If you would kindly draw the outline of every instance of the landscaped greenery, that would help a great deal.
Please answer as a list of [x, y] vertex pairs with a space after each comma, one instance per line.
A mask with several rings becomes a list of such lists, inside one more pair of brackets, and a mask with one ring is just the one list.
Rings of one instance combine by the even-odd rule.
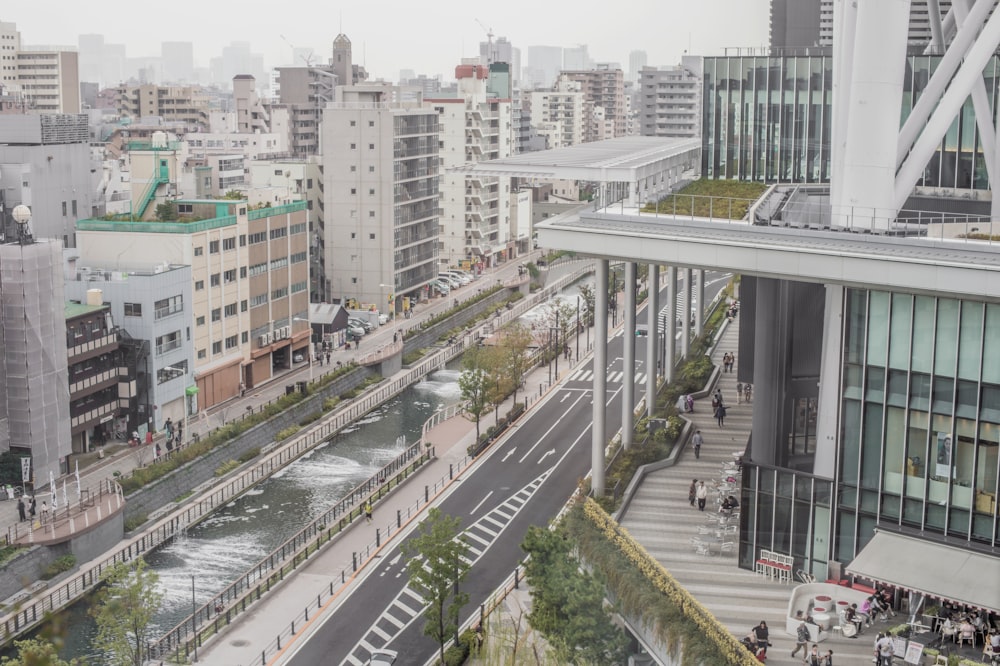
[[239, 462], [235, 460], [227, 460], [221, 464], [215, 469], [214, 474], [215, 477], [221, 477], [225, 475], [239, 467]]
[[0, 566], [2, 566], [17, 556], [17, 554], [25, 550], [25, 547], [17, 545], [6, 545], [0, 548]]
[[45, 568], [40, 576], [42, 580], [50, 580], [59, 574], [70, 570], [76, 566], [76, 557], [71, 554], [58, 557]]
[[419, 326], [420, 329], [424, 330], [447, 319], [501, 290], [505, 288], [499, 284], [492, 285], [492, 287], [485, 289], [480, 293], [466, 301], [461, 302], [444, 312], [423, 321]]
[[750, 206], [767, 188], [766, 184], [741, 181], [700, 179], [686, 186], [674, 194], [669, 195], [658, 202], [655, 207], [651, 204], [647, 204], [640, 210], [647, 213], [657, 212], [672, 215], [734, 219], [741, 219], [745, 217]]

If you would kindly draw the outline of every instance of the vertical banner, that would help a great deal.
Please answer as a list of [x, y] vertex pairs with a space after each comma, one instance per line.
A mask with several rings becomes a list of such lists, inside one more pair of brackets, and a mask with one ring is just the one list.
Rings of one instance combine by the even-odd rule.
[[22, 482], [24, 484], [28, 483], [30, 480], [31, 457], [22, 457], [21, 460]]
[[950, 478], [951, 474], [953, 450], [952, 443], [952, 438], [950, 434], [939, 432], [937, 435], [937, 449], [935, 475], [941, 477]]

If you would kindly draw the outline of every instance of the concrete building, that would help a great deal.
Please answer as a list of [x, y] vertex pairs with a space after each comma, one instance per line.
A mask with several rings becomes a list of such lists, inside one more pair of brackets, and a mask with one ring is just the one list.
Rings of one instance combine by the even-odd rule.
[[788, 49], [818, 47], [821, 41], [820, 29], [821, 6], [825, 0], [771, 0], [770, 5], [769, 41], [771, 49]]
[[473, 179], [451, 170], [462, 165], [506, 157], [513, 154], [512, 104], [510, 98], [491, 94], [490, 78], [495, 75], [504, 75], [507, 69], [506, 62], [489, 67], [479, 64], [479, 59], [467, 59], [454, 70], [460, 93], [454, 98], [432, 98], [424, 100], [424, 105], [437, 112], [441, 130], [440, 139], [441, 195], [440, 260], [442, 267], [475, 267], [479, 270], [516, 256], [516, 248], [510, 236], [510, 179], [478, 177]]
[[627, 79], [633, 83], [639, 83], [641, 70], [647, 65], [647, 53], [643, 50], [632, 50], [629, 54], [629, 66]]
[[586, 71], [594, 68], [594, 63], [589, 54], [588, 46], [585, 44], [581, 44], [575, 47], [565, 48], [562, 50], [563, 56], [562, 71]]
[[396, 100], [398, 90], [386, 85], [338, 86], [336, 101], [323, 110], [322, 151], [325, 156], [336, 156], [336, 162], [326, 162], [323, 171], [325, 229], [324, 246], [327, 277], [334, 300], [354, 299], [362, 303], [378, 304], [380, 311], [391, 299], [397, 311], [405, 306], [404, 298], [424, 299], [429, 281], [437, 276], [439, 251], [439, 124], [436, 110]]
[[334, 88], [341, 83], [332, 65], [323, 66], [277, 67], [278, 100], [288, 111], [290, 139], [290, 149], [293, 155], [301, 158], [319, 154], [320, 141], [319, 136], [319, 127], [323, 107], [334, 99]]
[[559, 72], [563, 67], [563, 48], [554, 46], [528, 46], [528, 63], [523, 72], [523, 86], [525, 90], [536, 90], [550, 88], [555, 82]]
[[36, 238], [52, 238], [60, 240], [66, 248], [75, 246], [74, 225], [77, 220], [93, 215], [94, 197], [87, 115], [18, 114], [0, 115], [0, 207], [6, 207], [0, 218], [4, 234], [12, 234], [10, 211], [18, 204], [28, 205], [33, 211], [33, 232]]
[[195, 353], [192, 339], [187, 334], [193, 327], [191, 266], [159, 262], [139, 261], [130, 256], [127, 261], [111, 263], [93, 263], [75, 252], [67, 260], [65, 288], [66, 297], [84, 306], [96, 290], [119, 334], [119, 365], [94, 367], [90, 376], [102, 377], [116, 370], [127, 387], [120, 388], [121, 412], [118, 421], [107, 421], [102, 417], [97, 428], [86, 431], [85, 447], [95, 439], [110, 438], [116, 433], [138, 431], [142, 437], [150, 429], [160, 432], [167, 417], [178, 423], [184, 419], [186, 388], [195, 385], [193, 378]]
[[491, 32], [489, 41], [479, 43], [481, 64], [488, 65], [495, 63], [507, 63], [510, 67], [513, 83], [515, 87], [519, 86], [521, 74], [521, 50], [514, 47], [507, 37], [499, 37], [493, 41]]
[[209, 98], [200, 88], [193, 86], [160, 86], [153, 84], [131, 85], [121, 84], [116, 89], [116, 102], [118, 113], [124, 118], [132, 119], [137, 121], [147, 117], [158, 116], [167, 121], [181, 121], [191, 128], [209, 129]]
[[[68, 457], [72, 450], [70, 422], [64, 294], [61, 266], [62, 243], [57, 240], [33, 240], [28, 234], [21, 243], [16, 237], [0, 245], [0, 309], [2, 352], [0, 366], [0, 450], [31, 457], [32, 474], [36, 487], [47, 485], [50, 476], [57, 477], [68, 470]], [[103, 336], [84, 332], [79, 344], [102, 344]]]
[[31, 110], [40, 113], [76, 114], [81, 112], [80, 83], [78, 68], [78, 54], [74, 51], [53, 49], [46, 47], [23, 47], [17, 54], [17, 83]]
[[339, 85], [354, 85], [367, 80], [368, 75], [363, 66], [353, 62], [352, 43], [346, 35], [341, 33], [333, 41], [330, 63]]
[[683, 56], [680, 66], [659, 68], [643, 67], [639, 76], [640, 86], [639, 95], [640, 107], [638, 111], [642, 136], [683, 137], [701, 137], [702, 58], [695, 56]]
[[16, 23], [0, 21], [0, 83], [8, 90], [18, 89], [17, 62], [17, 54], [21, 49], [21, 39]]
[[308, 220], [304, 201], [276, 207], [250, 209], [244, 200], [176, 200], [179, 220], [167, 222], [147, 222], [87, 220], [78, 223], [80, 252], [90, 263], [108, 265], [120, 261], [123, 255], [158, 258], [170, 264], [190, 265], [192, 282], [190, 315], [194, 322], [184, 329], [184, 337], [190, 334], [194, 353], [191, 385], [186, 388], [189, 394], [197, 394], [198, 410], [239, 395], [241, 381], [249, 388], [270, 380], [276, 368], [291, 368], [295, 351], [308, 348], [310, 336], [308, 318]]
[[[591, 108], [584, 111], [589, 117], [589, 122], [585, 128], [584, 141], [600, 140], [604, 129], [601, 124], [605, 119], [613, 124], [613, 134], [603, 138], [612, 138], [625, 136], [627, 127], [624, 90], [624, 79], [622, 70], [607, 63], [597, 64], [596, 69], [578, 70], [566, 69], [560, 73], [560, 79], [579, 83], [585, 101]], [[595, 114], [593, 109], [599, 107], [603, 109], [603, 114]]]
[[579, 82], [561, 78], [554, 89], [549, 91], [536, 91], [529, 94], [529, 102], [530, 124], [534, 131], [546, 140], [548, 148], [568, 147], [584, 142], [588, 119], [585, 114], [585, 99]]

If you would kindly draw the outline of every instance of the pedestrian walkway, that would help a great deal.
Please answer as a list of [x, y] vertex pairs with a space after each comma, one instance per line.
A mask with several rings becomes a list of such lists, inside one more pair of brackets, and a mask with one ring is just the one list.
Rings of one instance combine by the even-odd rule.
[[[686, 416], [705, 438], [699, 460], [690, 446], [682, 452], [676, 465], [645, 476], [621, 521], [621, 525], [725, 626], [740, 639], [762, 620], [767, 621], [773, 646], [768, 652], [768, 664], [783, 666], [801, 663], [801, 659], [790, 657], [796, 638], [785, 633], [786, 608], [795, 583], [786, 584], [770, 581], [755, 573], [738, 567], [735, 548], [723, 554], [713, 547], [709, 556], [698, 552], [689, 542], [708, 521], [707, 514], [719, 511], [714, 498], [719, 494], [711, 491], [705, 513], [688, 504], [688, 490], [693, 478], [715, 483], [720, 479], [722, 467], [744, 451], [751, 430], [752, 404], [736, 401], [736, 372], [720, 374], [717, 386], [723, 394], [727, 409], [724, 427], [719, 427], [713, 415], [710, 395], [695, 402], [694, 413]], [[832, 648], [837, 663], [854, 664], [871, 663], [872, 642], [867, 635], [858, 640], [845, 639], [835, 632], [821, 643], [823, 653]], [[721, 369], [723, 354], [738, 352], [739, 322], [738, 318], [728, 325], [712, 355], [713, 362]]]

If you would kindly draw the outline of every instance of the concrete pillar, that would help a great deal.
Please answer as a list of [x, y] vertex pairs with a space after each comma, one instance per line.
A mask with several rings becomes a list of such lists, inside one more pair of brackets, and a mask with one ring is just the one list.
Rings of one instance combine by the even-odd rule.
[[604, 452], [606, 444], [605, 433], [606, 372], [607, 368], [609, 265], [607, 260], [601, 259], [596, 262], [594, 347], [593, 362], [594, 371], [592, 417], [592, 492], [595, 497], [603, 496], [605, 492], [605, 459]]
[[695, 336], [700, 336], [703, 332], [705, 304], [705, 271], [702, 269], [695, 271], [696, 278], [695, 291], [696, 305], [694, 313], [695, 315]]
[[672, 266], [667, 269], [666, 320], [666, 329], [664, 333], [665, 347], [663, 354], [664, 372], [665, 381], [668, 383], [674, 381], [674, 360], [676, 355], [677, 313], [676, 301], [678, 272], [676, 266]]
[[647, 304], [648, 326], [647, 346], [646, 411], [647, 416], [652, 418], [655, 409], [656, 381], [658, 371], [657, 356], [658, 347], [659, 279], [659, 266], [651, 263], [648, 268], [648, 297]]
[[842, 364], [841, 359], [844, 304], [844, 287], [828, 284], [825, 288], [825, 301], [818, 401], [816, 444], [813, 473], [822, 477], [833, 479], [835, 475], [840, 402], [837, 389], [842, 386], [841, 375]]
[[623, 384], [622, 419], [621, 423], [622, 443], [624, 449], [629, 449], [633, 443], [634, 415], [635, 397], [634, 399], [635, 377], [636, 317], [636, 265], [633, 261], [625, 264], [625, 301], [624, 310], [625, 324], [623, 338]]
[[781, 402], [784, 391], [784, 363], [785, 319], [782, 315], [782, 292], [780, 280], [758, 277], [756, 281], [755, 320], [754, 325], [757, 332], [755, 339], [753, 385], [752, 458], [757, 463], [773, 465], [776, 459], [775, 448], [778, 444], [781, 425]]
[[683, 313], [681, 351], [681, 356], [687, 359], [690, 345], [691, 329], [691, 320], [692, 312], [691, 308], [693, 272], [690, 268], [685, 270], [684, 286], [683, 291]]

